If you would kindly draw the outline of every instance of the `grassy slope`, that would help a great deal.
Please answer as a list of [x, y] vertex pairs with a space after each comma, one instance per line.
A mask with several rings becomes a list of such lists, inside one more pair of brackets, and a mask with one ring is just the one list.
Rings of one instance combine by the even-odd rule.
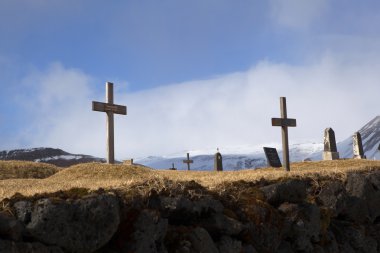
[[139, 166], [111, 165], [96, 163], [91, 163], [76, 165], [64, 170], [60, 170], [51, 165], [27, 162], [5, 161], [0, 161], [0, 200], [11, 197], [16, 193], [20, 193], [26, 196], [31, 196], [35, 194], [50, 193], [67, 190], [74, 188], [86, 188], [92, 190], [96, 190], [100, 188], [107, 189], [128, 189], [133, 188], [140, 189], [144, 192], [148, 192], [151, 184], [157, 187], [179, 186], [185, 182], [189, 182], [193, 180], [209, 190], [215, 190], [219, 191], [224, 188], [225, 184], [242, 182], [240, 181], [257, 182], [261, 180], [271, 181], [275, 181], [287, 178], [309, 178], [316, 181], [335, 179], [344, 180], [349, 172], [358, 171], [365, 172], [373, 170], [380, 170], [380, 161], [360, 160], [340, 160], [338, 161], [302, 162], [292, 164], [292, 171], [287, 173], [281, 169], [268, 168], [257, 170], [247, 170], [227, 172], [164, 171], [152, 170], [148, 168]]

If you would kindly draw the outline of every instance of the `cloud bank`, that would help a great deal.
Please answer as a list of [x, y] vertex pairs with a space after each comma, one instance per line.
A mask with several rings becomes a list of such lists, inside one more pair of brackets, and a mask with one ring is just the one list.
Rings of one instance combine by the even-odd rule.
[[[151, 155], [163, 155], [185, 150], [204, 149], [245, 145], [258, 145], [266, 143], [278, 143], [281, 139], [280, 129], [271, 125], [271, 118], [280, 116], [279, 96], [286, 96], [288, 104], [288, 117], [297, 118], [297, 127], [289, 130], [291, 142], [314, 141], [321, 141], [324, 129], [331, 126], [334, 130], [338, 141], [344, 139], [378, 114], [380, 88], [378, 84], [380, 63], [350, 62], [339, 60], [331, 55], [326, 55], [318, 61], [308, 65], [299, 66], [262, 61], [246, 71], [219, 76], [205, 80], [197, 80], [131, 93], [118, 89], [118, 83], [115, 83], [115, 103], [128, 105], [128, 116], [115, 115], [115, 138], [116, 158], [121, 159], [134, 158]], [[91, 100], [104, 101], [104, 94], [94, 94], [95, 86], [105, 86], [79, 70], [67, 68], [57, 63], [42, 71], [35, 71], [23, 79], [23, 83], [27, 90], [37, 92], [38, 96], [30, 97], [25, 102], [26, 112], [34, 115], [30, 125], [16, 138], [32, 147], [42, 146], [59, 147], [71, 152], [105, 156], [105, 114], [91, 111]]]

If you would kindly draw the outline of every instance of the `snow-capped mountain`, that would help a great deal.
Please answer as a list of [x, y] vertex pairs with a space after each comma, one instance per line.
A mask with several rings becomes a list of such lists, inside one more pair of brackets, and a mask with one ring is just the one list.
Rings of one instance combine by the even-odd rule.
[[[268, 166], [262, 146], [245, 146], [243, 147], [238, 147], [221, 149], [223, 160], [223, 170], [235, 170], [256, 168]], [[186, 152], [183, 152], [183, 155], [179, 154], [173, 155], [169, 157], [149, 157], [136, 160], [137, 163], [158, 169], [166, 169], [171, 168], [173, 163], [176, 168], [180, 170], [184, 170], [187, 169], [187, 165], [182, 162], [186, 159]], [[212, 150], [195, 150], [189, 152], [193, 162], [191, 165], [191, 170], [213, 170], [214, 162], [214, 153], [217, 151], [212, 152]], [[322, 150], [324, 144], [320, 143], [305, 143], [301, 144], [290, 145], [290, 155], [291, 161], [302, 161], [313, 153]], [[279, 152], [280, 159], [282, 159], [281, 147], [278, 145], [266, 145], [268, 146], [275, 147]]]
[[28, 161], [43, 162], [53, 164], [59, 166], [65, 167], [80, 163], [91, 162], [95, 161], [98, 162], [103, 162], [106, 160], [88, 155], [76, 154], [71, 154], [60, 149], [48, 148], [33, 148], [31, 149], [21, 149], [5, 151], [0, 151], [0, 160], [21, 160]]
[[[368, 159], [380, 159], [380, 153], [378, 149], [380, 142], [380, 116], [377, 116], [362, 127], [359, 131], [361, 135], [362, 139], [364, 153]], [[343, 141], [337, 143], [337, 149], [339, 153], [340, 158], [353, 158], [353, 139], [350, 135], [348, 138]], [[310, 159], [315, 160], [322, 160], [322, 154], [323, 150], [320, 151], [315, 153], [310, 156]]]

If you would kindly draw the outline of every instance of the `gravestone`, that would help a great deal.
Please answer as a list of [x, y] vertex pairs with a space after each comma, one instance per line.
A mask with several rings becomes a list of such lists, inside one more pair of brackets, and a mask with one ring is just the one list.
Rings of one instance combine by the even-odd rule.
[[217, 153], [215, 154], [214, 161], [214, 170], [217, 171], [223, 171], [223, 167], [222, 156], [220, 152], [219, 153], [219, 149], [217, 149]]
[[193, 163], [193, 160], [190, 160], [190, 157], [188, 152], [187, 154], [187, 160], [182, 160], [184, 161], [182, 162], [187, 164], [188, 170], [190, 170], [190, 164]]
[[268, 166], [273, 167], [277, 167], [275, 168], [282, 167], [281, 161], [280, 161], [278, 153], [276, 149], [277, 148], [263, 147], [265, 154], [267, 160]]
[[177, 170], [177, 167], [176, 169], [173, 162], [172, 164], [172, 168], [171, 166], [170, 170]]
[[336, 143], [335, 134], [332, 128], [326, 128], [324, 132], [324, 143], [323, 160], [334, 160], [339, 159], [339, 152], [337, 152], [337, 148]]
[[361, 135], [359, 132], [355, 132], [353, 136], [353, 158], [356, 159], [366, 159], [366, 156], [364, 154], [362, 142]]
[[283, 157], [283, 163], [284, 161], [286, 171], [290, 171], [289, 151], [288, 136], [288, 127], [296, 127], [296, 119], [293, 119], [287, 118], [286, 97], [280, 97], [280, 102], [281, 118], [272, 118], [272, 126], [281, 126], [282, 130], [282, 137]]
[[92, 111], [107, 112], [107, 163], [113, 164], [115, 160], [114, 157], [114, 114], [118, 114], [125, 115], [127, 114], [126, 110], [126, 106], [118, 105], [113, 103], [113, 83], [107, 81], [106, 86], [106, 103], [99, 102], [93, 101], [92, 104]]

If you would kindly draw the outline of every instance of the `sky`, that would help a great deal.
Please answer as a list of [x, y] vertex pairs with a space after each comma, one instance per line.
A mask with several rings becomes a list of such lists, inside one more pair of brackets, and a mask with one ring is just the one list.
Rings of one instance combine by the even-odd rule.
[[0, 150], [21, 148], [44, 147], [60, 148], [70, 152], [105, 157], [106, 141], [105, 113], [91, 111], [91, 101], [105, 101], [105, 82], [114, 82], [114, 103], [127, 106], [128, 116], [115, 115], [115, 151], [117, 160], [162, 155], [204, 149], [239, 147], [246, 145], [259, 146], [281, 142], [281, 129], [271, 126], [271, 118], [280, 116], [279, 96], [287, 97], [288, 117], [297, 119], [297, 127], [289, 129], [290, 143], [322, 142], [324, 128], [333, 127], [338, 141], [344, 140], [380, 113], [380, 0], [270, 0], [266, 1], [252, 0], [170, 0], [112, 1], [90, 0], [0, 0]]

